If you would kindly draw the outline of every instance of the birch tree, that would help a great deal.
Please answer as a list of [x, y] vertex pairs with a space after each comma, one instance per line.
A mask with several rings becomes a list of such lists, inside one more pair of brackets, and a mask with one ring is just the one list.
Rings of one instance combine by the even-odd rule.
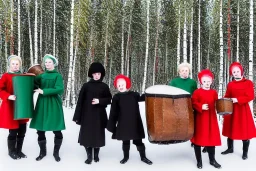
[[191, 11], [191, 18], [190, 33], [190, 62], [189, 62], [191, 66], [191, 72], [190, 77], [192, 80], [193, 76], [193, 60], [192, 62], [193, 58], [193, 17], [194, 9], [192, 4]]
[[201, 0], [199, 0], [198, 16], [198, 65], [197, 68], [199, 73], [201, 69], [201, 25], [200, 27], [201, 23]]
[[157, 67], [158, 62], [157, 64], [158, 60], [158, 50], [159, 52], [158, 47], [159, 31], [159, 22], [160, 14], [161, 4], [161, 0], [157, 0], [156, 5], [156, 13], [157, 17], [156, 26], [156, 31], [155, 46], [155, 52], [153, 66], [153, 85], [155, 84], [155, 80], [157, 68], [158, 66]]
[[20, 16], [20, 0], [18, 0], [18, 15], [17, 13], [18, 17], [18, 22], [17, 20], [18, 24], [18, 56], [21, 56], [21, 42], [20, 29], [21, 31], [20, 24], [20, 19], [21, 21]]
[[13, 5], [13, 0], [10, 0], [11, 11], [10, 15], [11, 13], [11, 28], [10, 43], [10, 54], [14, 54], [14, 32], [13, 34], [14, 30], [13, 26], [14, 22], [13, 18], [14, 8], [13, 10], [14, 6], [13, 8], [14, 3]]
[[180, 21], [181, 20], [180, 17], [181, 13], [180, 0], [179, 0], [179, 4], [178, 17], [179, 15], [178, 22], [178, 30], [177, 45], [177, 67], [180, 63], [180, 33], [181, 35], [180, 30], [181, 30], [180, 27], [181, 27], [180, 24], [181, 26]]
[[37, 33], [38, 35], [37, 28], [37, 13], [38, 7], [37, 0], [35, 0], [35, 15], [34, 30], [34, 60], [35, 58], [34, 63], [36, 63], [37, 65], [38, 61], [38, 43], [37, 45], [38, 38]]
[[122, 10], [122, 15], [123, 13], [122, 18], [122, 36], [121, 51], [121, 74], [124, 74], [124, 26], [125, 18], [124, 20], [125, 14], [125, 9], [124, 11], [126, 4], [126, 0], [124, 0]]
[[29, 39], [30, 53], [30, 65], [32, 66], [34, 62], [33, 57], [33, 44], [32, 35], [30, 17], [30, 0], [27, 1], [27, 6], [26, 8], [28, 16], [29, 33]]
[[71, 11], [70, 28], [70, 56], [68, 76], [67, 87], [65, 101], [65, 105], [66, 107], [70, 107], [71, 89], [71, 81], [73, 65], [73, 40], [74, 24], [74, 0], [72, 0], [71, 5]]
[[183, 35], [183, 62], [187, 62], [187, 23], [186, 8], [186, 1], [184, 2], [185, 4], [185, 10], [184, 21], [184, 25], [183, 32], [184, 30]]
[[[250, 26], [249, 41], [249, 78], [252, 82], [253, 80], [253, 23], [254, 25], [253, 20], [253, 11], [254, 13], [253, 6], [253, 0], [250, 0]], [[252, 101], [249, 103], [250, 107], [250, 108], [253, 114], [253, 101]]]
[[145, 57], [144, 72], [143, 81], [142, 88], [142, 92], [146, 91], [145, 90], [146, 82], [147, 72], [148, 58], [149, 38], [149, 11], [150, 1], [147, 1], [147, 8], [146, 6], [147, 14], [146, 13], [147, 22], [146, 31], [147, 29], [146, 34], [146, 48]]
[[40, 3], [40, 57], [42, 62], [43, 54], [42, 50], [43, 48], [43, 15], [42, 14], [43, 10], [43, 6], [42, 3], [43, 5], [43, 0], [41, 0]]
[[53, 56], [55, 56], [55, 51], [56, 45], [55, 41], [56, 43], [55, 39], [56, 41], [56, 0], [53, 0], [54, 5], [52, 6], [54, 6], [53, 9]]
[[222, 0], [220, 0], [220, 21], [219, 28], [220, 44], [220, 67], [219, 72], [220, 70], [219, 75], [219, 93], [218, 91], [219, 98], [223, 97], [223, 68], [224, 70], [223, 65], [223, 55], [224, 57], [223, 50], [223, 21], [222, 6]]
[[239, 23], [240, 17], [239, 12], [240, 14], [239, 10], [240, 12], [240, 5], [239, 1], [241, 0], [237, 0], [237, 42], [236, 57], [236, 61], [239, 61], [239, 42], [240, 32], [239, 34], [240, 30], [239, 31], [240, 28]]

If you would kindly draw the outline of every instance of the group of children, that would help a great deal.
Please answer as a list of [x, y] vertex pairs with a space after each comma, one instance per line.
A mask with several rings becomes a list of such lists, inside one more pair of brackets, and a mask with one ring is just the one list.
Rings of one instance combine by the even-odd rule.
[[[119, 163], [124, 164], [129, 160], [130, 141], [131, 139], [139, 152], [142, 161], [150, 165], [153, 163], [146, 157], [145, 150], [145, 146], [142, 141], [145, 137], [145, 135], [139, 108], [139, 101], [145, 101], [145, 96], [131, 90], [131, 80], [126, 76], [121, 74], [116, 76], [114, 80], [114, 86], [119, 92], [112, 97], [108, 84], [102, 82], [105, 75], [105, 70], [102, 64], [98, 62], [93, 62], [89, 68], [88, 75], [91, 79], [81, 87], [73, 119], [76, 124], [80, 125], [80, 130], [78, 139], [78, 143], [85, 147], [87, 155], [86, 164], [91, 164], [93, 160], [99, 162], [99, 152], [101, 147], [105, 146], [105, 128], [112, 133], [112, 138], [122, 141], [123, 158]], [[220, 134], [215, 107], [215, 103], [218, 98], [217, 90], [211, 89], [211, 85], [214, 79], [213, 73], [207, 69], [201, 71], [198, 76], [201, 87], [197, 89], [197, 84], [195, 80], [189, 78], [191, 67], [188, 63], [183, 63], [178, 66], [179, 77], [170, 81], [169, 85], [180, 88], [189, 92], [192, 96], [192, 105], [194, 110], [195, 122], [194, 136], [191, 140], [194, 148], [198, 169], [202, 168], [201, 146], [209, 155], [210, 164], [217, 168], [221, 168], [221, 166], [215, 159], [215, 146], [221, 146], [221, 141]], [[46, 55], [43, 59], [45, 70], [43, 74], [36, 76], [35, 83], [39, 88], [35, 90], [39, 94], [35, 110], [35, 114], [30, 123], [30, 127], [37, 130], [40, 153], [36, 160], [40, 160], [46, 156], [46, 142], [45, 131], [51, 131], [55, 134], [53, 155], [56, 161], [60, 161], [59, 152], [62, 143], [63, 137], [61, 130], [65, 130], [65, 124], [63, 115], [62, 102], [60, 96], [64, 92], [63, 77], [55, 70], [58, 63], [57, 59], [51, 55]], [[226, 154], [233, 153], [233, 140], [243, 140], [243, 153], [242, 157], [244, 160], [248, 158], [248, 151], [250, 139], [256, 136], [256, 131], [251, 110], [248, 103], [254, 99], [254, 90], [253, 83], [243, 76], [243, 69], [240, 63], [234, 62], [230, 67], [230, 73], [235, 79], [229, 83], [224, 97], [233, 99], [233, 114], [224, 116], [223, 129], [222, 134], [227, 137], [228, 149], [221, 154]], [[26, 156], [22, 151], [22, 146], [26, 131], [26, 124], [29, 120], [13, 120], [13, 102], [16, 98], [13, 92], [12, 81], [12, 77], [20, 73], [22, 63], [20, 57], [13, 55], [8, 58], [9, 71], [3, 75], [0, 81], [0, 97], [2, 101], [0, 108], [0, 128], [5, 128], [9, 129], [8, 144], [9, 156], [14, 159], [25, 158]], [[108, 104], [112, 104], [108, 120], [106, 108]]]

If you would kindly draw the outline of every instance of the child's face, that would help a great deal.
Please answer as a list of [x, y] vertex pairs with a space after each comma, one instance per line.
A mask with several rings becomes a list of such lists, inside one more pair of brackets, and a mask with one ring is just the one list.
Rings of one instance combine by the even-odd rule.
[[127, 91], [126, 85], [126, 81], [123, 79], [118, 79], [117, 82], [117, 88], [119, 92], [123, 92]]
[[208, 90], [209, 90], [212, 83], [212, 78], [208, 76], [203, 76], [201, 79], [202, 84], [202, 88]]
[[181, 67], [179, 71], [179, 74], [181, 78], [188, 78], [189, 72], [189, 68], [187, 67]]
[[20, 64], [19, 60], [15, 59], [14, 59], [10, 61], [10, 71], [13, 72], [18, 72], [20, 69]]
[[241, 70], [240, 71], [239, 67], [236, 67], [236, 66], [232, 68], [232, 74], [234, 78], [241, 78], [242, 77]]
[[94, 73], [92, 74], [93, 78], [95, 81], [100, 80], [101, 76], [101, 73], [99, 71], [98, 73]]
[[52, 59], [48, 58], [46, 59], [45, 60], [45, 68], [48, 70], [53, 70], [54, 68], [54, 63]]

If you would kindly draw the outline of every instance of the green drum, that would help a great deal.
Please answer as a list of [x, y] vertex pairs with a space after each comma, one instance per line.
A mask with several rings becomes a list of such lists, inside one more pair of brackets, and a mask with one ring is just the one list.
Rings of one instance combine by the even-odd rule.
[[34, 81], [35, 75], [33, 74], [19, 74], [21, 75], [17, 75], [12, 78], [14, 94], [16, 97], [15, 103], [13, 104], [15, 105], [14, 112], [14, 120], [16, 120], [32, 118], [33, 113], [34, 109], [33, 101], [34, 85]]

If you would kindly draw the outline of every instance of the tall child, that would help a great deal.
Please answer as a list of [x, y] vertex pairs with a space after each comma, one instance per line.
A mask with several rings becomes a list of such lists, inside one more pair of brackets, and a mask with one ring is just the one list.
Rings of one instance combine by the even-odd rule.
[[79, 144], [85, 147], [87, 154], [87, 160], [84, 162], [87, 164], [91, 164], [92, 160], [92, 153], [94, 150], [94, 161], [99, 163], [99, 153], [100, 147], [105, 146], [105, 129], [107, 125], [107, 114], [105, 109], [111, 102], [112, 94], [111, 96], [110, 90], [107, 84], [103, 83], [102, 81], [105, 75], [105, 70], [102, 64], [98, 62], [91, 63], [87, 76], [91, 78], [86, 84], [85, 82], [80, 91], [78, 100], [73, 119], [77, 124], [81, 126], [80, 129], [78, 141]]
[[113, 96], [111, 107], [109, 120], [107, 128], [113, 134], [112, 139], [123, 140], [122, 150], [123, 148], [124, 158], [120, 162], [122, 165], [128, 161], [129, 157], [130, 144], [130, 140], [133, 140], [133, 144], [137, 145], [137, 149], [140, 153], [141, 161], [147, 164], [151, 165], [153, 163], [148, 159], [146, 157], [145, 150], [145, 146], [141, 139], [145, 138], [143, 125], [140, 114], [139, 105], [138, 101], [144, 101], [145, 97], [141, 96], [137, 92], [129, 91], [131, 87], [131, 82], [129, 78], [121, 74], [115, 77], [114, 84], [115, 88], [117, 88], [119, 92]]

